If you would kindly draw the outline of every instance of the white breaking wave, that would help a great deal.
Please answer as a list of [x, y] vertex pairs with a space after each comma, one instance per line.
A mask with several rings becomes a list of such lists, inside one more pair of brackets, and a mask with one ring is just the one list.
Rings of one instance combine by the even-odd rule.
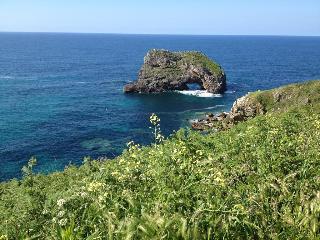
[[205, 90], [186, 90], [184, 91], [177, 91], [178, 93], [191, 96], [202, 97], [208, 98], [217, 97], [222, 97], [222, 95], [220, 94], [216, 94], [210, 93]]
[[0, 79], [13, 79], [13, 77], [12, 76], [8, 76], [4, 75], [5, 76], [1, 75], [0, 74]]
[[236, 92], [233, 90], [228, 90], [224, 92], [227, 94], [231, 94]]
[[215, 105], [215, 106], [204, 108], [205, 109], [215, 109], [220, 107], [224, 107], [226, 105]]

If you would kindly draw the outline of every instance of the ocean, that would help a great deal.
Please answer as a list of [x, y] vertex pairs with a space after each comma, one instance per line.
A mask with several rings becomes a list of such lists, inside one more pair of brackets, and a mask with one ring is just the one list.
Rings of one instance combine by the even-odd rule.
[[[149, 144], [151, 140], [149, 117], [152, 113], [158, 114], [161, 119], [161, 128], [166, 136], [182, 127], [189, 127], [188, 120], [202, 116], [208, 112], [217, 112], [229, 110], [234, 100], [248, 92], [272, 88], [291, 83], [320, 78], [320, 37], [234, 36], [203, 36], [139, 35], [43, 33], [0, 33], [0, 181], [21, 177], [21, 169], [33, 155], [37, 158], [38, 164], [35, 169], [38, 172], [47, 173], [63, 169], [70, 164], [80, 165], [84, 156], [113, 158], [119, 155], [131, 140], [141, 144]], [[153, 48], [176, 51], [185, 50], [195, 50], [200, 51], [219, 63], [226, 71], [228, 90], [224, 95], [212, 95], [193, 91], [186, 94], [174, 93], [143, 95], [124, 95], [122, 89], [125, 84], [136, 79], [146, 53]]]

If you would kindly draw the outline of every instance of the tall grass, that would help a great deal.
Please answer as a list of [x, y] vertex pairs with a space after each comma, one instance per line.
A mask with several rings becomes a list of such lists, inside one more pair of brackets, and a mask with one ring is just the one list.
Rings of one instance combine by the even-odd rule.
[[[14, 180], [0, 185], [0, 239], [319, 239], [320, 195], [320, 108], [305, 107], [286, 112], [261, 116], [236, 126], [228, 131], [205, 135], [187, 130], [180, 130], [168, 139], [146, 147], [142, 147], [131, 143], [121, 156], [114, 160], [98, 161], [87, 158], [81, 167], [68, 166], [64, 172], [54, 173], [47, 176], [33, 174], [32, 168], [35, 163], [34, 158], [24, 169], [25, 177], [21, 180]], [[159, 119], [154, 117], [153, 132], [157, 141]]]

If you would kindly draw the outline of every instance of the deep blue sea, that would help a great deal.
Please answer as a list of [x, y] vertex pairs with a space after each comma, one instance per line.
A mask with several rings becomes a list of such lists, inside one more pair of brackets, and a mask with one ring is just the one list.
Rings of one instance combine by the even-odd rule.
[[[37, 170], [45, 173], [63, 169], [68, 164], [80, 164], [84, 156], [91, 156], [95, 158], [101, 156], [112, 158], [120, 154], [130, 140], [147, 145], [151, 138], [148, 119], [151, 113], [155, 112], [160, 116], [162, 130], [167, 135], [173, 131], [188, 125], [188, 120], [209, 112], [228, 110], [236, 98], [250, 91], [272, 88], [285, 84], [312, 79], [320, 79], [320, 37], [213, 36], [128, 35], [95, 34], [12, 33], [0, 33], [0, 181], [21, 176], [21, 169], [32, 155], [38, 158]], [[154, 48], [173, 50], [196, 50], [201, 51], [222, 65], [226, 72], [228, 88], [227, 93], [219, 97], [204, 98], [173, 93], [152, 95], [124, 95], [122, 91], [123, 85], [136, 79], [144, 57], [147, 51]]]

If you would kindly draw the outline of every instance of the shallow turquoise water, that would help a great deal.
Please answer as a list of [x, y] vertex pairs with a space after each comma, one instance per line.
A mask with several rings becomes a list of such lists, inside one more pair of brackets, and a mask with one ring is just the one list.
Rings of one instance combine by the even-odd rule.
[[[154, 111], [161, 117], [162, 128], [167, 135], [179, 128], [188, 124], [187, 119], [212, 111], [220, 111], [229, 109], [235, 99], [249, 91], [272, 88], [289, 83], [312, 79], [320, 78], [320, 37], [269, 37], [225, 36], [177, 36], [80, 34], [0, 33], [0, 181], [20, 176], [20, 169], [31, 156], [36, 156], [39, 161], [36, 171], [49, 172], [62, 169], [70, 163], [78, 164], [82, 162], [83, 157], [89, 155], [93, 157], [106, 156], [111, 158], [120, 154], [128, 141], [132, 140], [145, 144], [149, 143], [151, 137], [148, 127], [148, 117]], [[124, 95], [121, 90], [124, 84], [135, 79], [147, 51], [153, 48], [162, 48], [172, 50], [200, 50], [220, 63], [227, 73], [228, 92], [221, 97], [203, 98], [174, 93], [151, 95]]]

